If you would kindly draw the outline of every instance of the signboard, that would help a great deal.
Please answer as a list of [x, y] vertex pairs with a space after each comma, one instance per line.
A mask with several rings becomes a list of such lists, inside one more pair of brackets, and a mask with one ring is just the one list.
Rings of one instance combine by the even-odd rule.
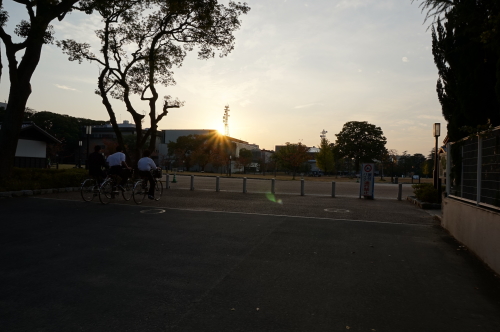
[[361, 170], [360, 181], [360, 199], [362, 195], [366, 198], [373, 198], [374, 196], [374, 166], [373, 162], [368, 164], [362, 164]]

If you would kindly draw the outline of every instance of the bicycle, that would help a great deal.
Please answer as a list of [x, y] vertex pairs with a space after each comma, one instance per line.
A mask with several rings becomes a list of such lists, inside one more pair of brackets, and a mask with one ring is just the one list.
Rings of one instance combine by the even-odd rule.
[[[102, 204], [109, 204], [110, 200], [115, 198], [119, 191], [115, 189], [117, 185], [117, 181], [116, 177], [119, 175], [113, 174], [107, 176], [99, 188], [99, 199]], [[127, 181], [122, 185], [123, 190], [121, 190], [122, 196], [126, 201], [130, 200], [132, 196], [133, 182], [131, 179], [133, 178], [133, 169], [128, 177]]]
[[[145, 196], [148, 195], [149, 189], [149, 183], [146, 177], [141, 177], [141, 179], [137, 180], [134, 185], [132, 195], [135, 203], [140, 205], [143, 201]], [[160, 180], [162, 177], [162, 172], [161, 168], [154, 169], [156, 170], [151, 170], [153, 177], [155, 181], [154, 200], [159, 201], [163, 192], [163, 185]]]
[[81, 196], [84, 201], [88, 202], [92, 201], [95, 197], [99, 195], [99, 184], [98, 180], [94, 177], [90, 177], [88, 178], [87, 178], [82, 182], [80, 190]]

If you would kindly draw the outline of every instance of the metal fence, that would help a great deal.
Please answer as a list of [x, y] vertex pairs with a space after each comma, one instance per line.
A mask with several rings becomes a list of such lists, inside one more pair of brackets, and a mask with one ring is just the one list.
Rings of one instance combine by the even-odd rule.
[[454, 143], [448, 143], [446, 153], [442, 154], [440, 164], [446, 174], [446, 180], [447, 192], [449, 196], [456, 197], [473, 202], [478, 205], [482, 205], [495, 208], [496, 209], [500, 208], [500, 126], [491, 130], [483, 132]]

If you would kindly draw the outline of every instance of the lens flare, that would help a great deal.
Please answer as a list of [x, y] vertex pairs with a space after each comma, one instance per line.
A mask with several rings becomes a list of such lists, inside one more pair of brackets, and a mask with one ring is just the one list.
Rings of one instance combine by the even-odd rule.
[[267, 193], [266, 194], [266, 198], [272, 202], [280, 204], [283, 204], [283, 201], [280, 199], [276, 200], [276, 196], [273, 193], [269, 192]]

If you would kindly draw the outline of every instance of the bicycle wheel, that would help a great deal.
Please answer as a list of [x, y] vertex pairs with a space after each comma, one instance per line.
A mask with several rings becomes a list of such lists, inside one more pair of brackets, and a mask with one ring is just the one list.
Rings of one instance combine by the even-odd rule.
[[123, 198], [127, 201], [129, 201], [132, 197], [133, 193], [134, 183], [130, 178], [123, 186], [124, 189], [126, 190], [122, 192], [122, 194]]
[[80, 192], [83, 200], [88, 202], [93, 200], [93, 198], [97, 195], [98, 189], [97, 182], [93, 179], [90, 178], [85, 180], [84, 181], [81, 186]]
[[155, 183], [155, 188], [154, 197], [155, 201], [159, 201], [163, 192], [163, 186], [161, 181], [157, 180]]
[[136, 204], [140, 204], [143, 202], [144, 198], [147, 194], [148, 189], [143, 180], [139, 180], [138, 182], [137, 180], [133, 188], [132, 195], [133, 199]]
[[108, 204], [113, 195], [113, 186], [112, 181], [108, 180], [107, 180], [100, 186], [99, 191], [99, 199], [102, 204]]

